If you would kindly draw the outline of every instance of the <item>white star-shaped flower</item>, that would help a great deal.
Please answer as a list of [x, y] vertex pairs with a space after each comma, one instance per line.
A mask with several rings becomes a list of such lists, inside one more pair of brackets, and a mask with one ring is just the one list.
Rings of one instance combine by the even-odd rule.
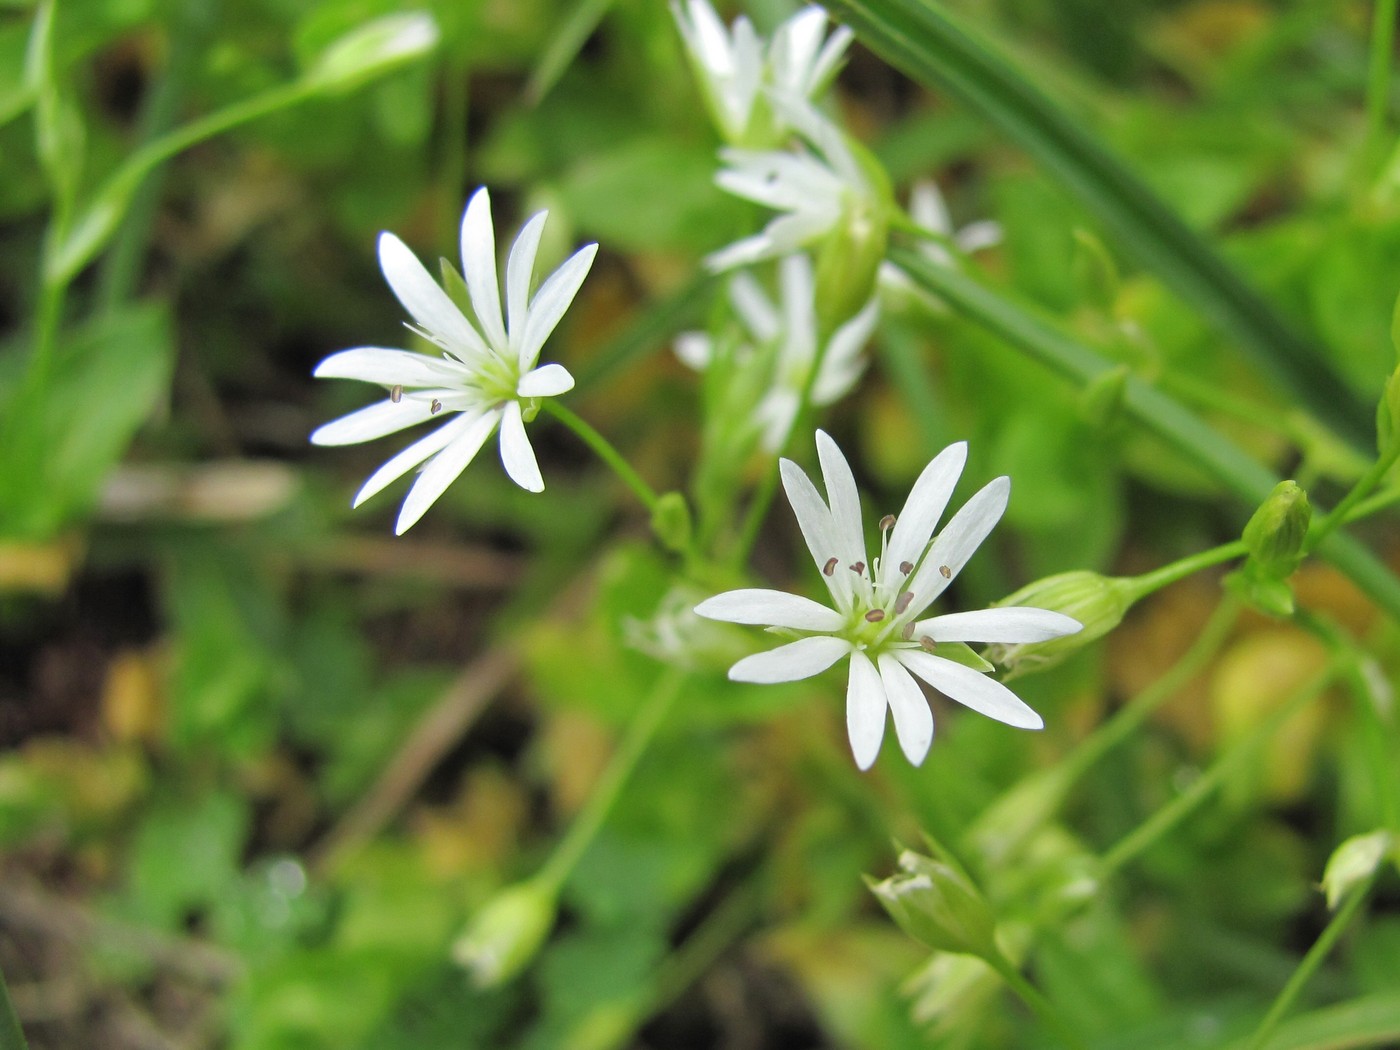
[[724, 140], [734, 145], [766, 146], [780, 143], [790, 130], [767, 103], [765, 92], [802, 103], [814, 99], [829, 83], [853, 34], [843, 26], [823, 40], [827, 16], [819, 6], [808, 6], [781, 23], [767, 46], [746, 17], [739, 17], [728, 30], [707, 0], [672, 1], [672, 10], [704, 94]]
[[[812, 262], [805, 253], [784, 256], [779, 263], [779, 302], [775, 304], [749, 272], [739, 273], [729, 282], [729, 299], [752, 342], [742, 350], [742, 362], [754, 360], [753, 347], [772, 348], [774, 369], [754, 413], [754, 422], [761, 431], [764, 448], [776, 452], [787, 436], [818, 354], [818, 325]], [[852, 389], [867, 364], [861, 354], [879, 318], [878, 300], [873, 297], [865, 307], [833, 333], [820, 356], [817, 374], [811, 381], [810, 401], [818, 407], [833, 404]], [[677, 338], [676, 353], [683, 362], [700, 372], [708, 368], [715, 354], [712, 337], [702, 332], [685, 332]]]
[[575, 380], [561, 364], [537, 365], [541, 349], [572, 302], [593, 261], [598, 245], [590, 243], [568, 259], [529, 297], [533, 271], [547, 213], [541, 211], [527, 222], [512, 246], [506, 266], [504, 317], [488, 192], [481, 187], [468, 202], [461, 228], [463, 273], [476, 323], [469, 319], [399, 238], [386, 232], [379, 239], [380, 266], [392, 290], [417, 324], [409, 327], [444, 351], [440, 357], [399, 349], [362, 347], [335, 353], [316, 366], [316, 377], [356, 379], [388, 387], [388, 398], [322, 426], [310, 436], [315, 445], [341, 445], [373, 440], [444, 414], [446, 423], [392, 457], [364, 483], [353, 501], [356, 507], [404, 474], [426, 462], [404, 501], [395, 527], [398, 535], [410, 528], [472, 460], [488, 438], [499, 428], [499, 452], [508, 475], [525, 490], [540, 491], [545, 487], [524, 426], [539, 408], [537, 400], [571, 390]]
[[935, 537], [934, 533], [966, 461], [966, 443], [952, 444], [931, 461], [918, 478], [899, 516], [882, 519], [881, 556], [867, 559], [858, 491], [848, 463], [830, 436], [818, 430], [816, 441], [827, 497], [824, 501], [807, 475], [793, 461], [781, 460], [781, 480], [808, 546], [832, 598], [834, 609], [800, 596], [769, 589], [742, 589], [722, 593], [696, 606], [697, 614], [734, 623], [768, 625], [800, 637], [775, 649], [743, 658], [729, 669], [731, 680], [755, 683], [794, 682], [817, 674], [848, 657], [847, 728], [856, 763], [863, 771], [873, 764], [884, 734], [886, 708], [891, 711], [900, 746], [911, 764], [921, 764], [933, 740], [934, 718], [916, 678], [966, 706], [1014, 727], [1041, 729], [1041, 717], [1003, 685], [976, 669], [933, 652], [939, 642], [1037, 642], [1077, 632], [1082, 625], [1064, 614], [1034, 608], [1010, 607], [924, 617], [925, 611], [955, 577], [1000, 518], [1009, 497], [1010, 479], [1000, 476], [978, 491]]

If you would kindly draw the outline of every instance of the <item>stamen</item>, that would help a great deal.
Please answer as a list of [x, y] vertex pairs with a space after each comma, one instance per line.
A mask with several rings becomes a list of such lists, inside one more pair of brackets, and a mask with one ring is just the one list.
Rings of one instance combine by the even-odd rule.
[[867, 622], [876, 623], [880, 622], [885, 618], [886, 614], [884, 609], [873, 609], [866, 613], [864, 618]]
[[901, 574], [907, 576], [913, 571], [914, 567], [913, 563], [907, 560], [901, 562], [899, 568]]
[[892, 514], [887, 514], [879, 521], [879, 527], [882, 532], [893, 528], [896, 522], [896, 517]]
[[839, 558], [833, 557], [827, 561], [822, 570], [823, 574], [828, 577], [832, 576], [835, 568], [839, 563]]
[[867, 565], [862, 561], [858, 561], [849, 566], [850, 569], [858, 574], [863, 574]]
[[914, 595], [912, 591], [906, 591], [899, 595], [894, 606], [894, 611], [896, 615], [903, 614], [912, 602]]
[[391, 402], [397, 404], [401, 402], [403, 394], [403, 385], [397, 384], [390, 388], [390, 398]]
[[945, 579], [951, 579], [952, 575], [952, 572], [949, 566], [940, 564], [939, 571]]
[[931, 653], [935, 651], [936, 643], [929, 635], [924, 635], [919, 637], [919, 643], [922, 649]]
[[907, 641], [911, 640], [915, 626], [914, 622], [910, 621], [904, 625], [900, 632], [902, 640]]
[[442, 402], [438, 399], [434, 398], [431, 402], [430, 407], [430, 414], [435, 415], [440, 412], [442, 408]]

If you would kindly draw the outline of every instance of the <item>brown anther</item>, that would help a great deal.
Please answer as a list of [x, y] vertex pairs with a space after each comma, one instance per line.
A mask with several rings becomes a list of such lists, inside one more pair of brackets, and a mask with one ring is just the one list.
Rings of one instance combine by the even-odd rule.
[[935, 651], [936, 647], [936, 642], [930, 636], [924, 635], [919, 637], [919, 643], [922, 649], [931, 653]]
[[896, 517], [892, 514], [887, 514], [879, 521], [879, 527], [882, 532], [893, 528], [896, 522]]
[[862, 561], [858, 561], [849, 566], [852, 571], [858, 574], [863, 574], [867, 565]]
[[951, 579], [952, 575], [952, 572], [949, 566], [945, 565], [940, 565], [939, 570], [940, 574], [946, 579]]
[[434, 398], [431, 402], [430, 407], [430, 414], [435, 415], [442, 410], [442, 402], [438, 399]]
[[390, 388], [390, 398], [391, 402], [397, 404], [402, 400], [403, 392], [403, 385], [396, 384]]
[[914, 567], [913, 563], [907, 560], [901, 562], [899, 568], [900, 573], [907, 576], [909, 574], [913, 571]]
[[865, 614], [864, 619], [868, 622], [877, 623], [883, 620], [886, 615], [885, 610], [876, 608], [869, 611]]
[[822, 570], [823, 574], [828, 577], [832, 576], [835, 568], [839, 563], [839, 558], [833, 557], [827, 561]]
[[912, 602], [914, 595], [912, 591], [906, 591], [899, 595], [894, 606], [894, 612], [898, 615], [903, 614]]
[[915, 624], [911, 621], [904, 625], [900, 633], [902, 640], [907, 641], [912, 639]]

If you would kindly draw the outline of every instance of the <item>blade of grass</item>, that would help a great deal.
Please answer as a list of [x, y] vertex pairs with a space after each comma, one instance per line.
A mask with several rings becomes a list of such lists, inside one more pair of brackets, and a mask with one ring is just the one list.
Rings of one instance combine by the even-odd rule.
[[827, 6], [853, 29], [872, 50], [925, 86], [943, 88], [974, 109], [1015, 141], [1094, 214], [1138, 263], [1149, 269], [1249, 355], [1256, 366], [1343, 435], [1364, 446], [1370, 443], [1370, 414], [1327, 363], [1321, 349], [1295, 332], [1243, 278], [1078, 120], [1060, 108], [939, 6], [928, 0], [832, 0]]

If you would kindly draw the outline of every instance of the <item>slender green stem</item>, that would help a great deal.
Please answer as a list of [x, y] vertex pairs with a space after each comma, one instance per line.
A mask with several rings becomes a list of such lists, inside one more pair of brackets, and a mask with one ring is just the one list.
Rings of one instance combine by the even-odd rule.
[[1313, 944], [1276, 998], [1268, 1012], [1253, 1033], [1244, 1050], [1263, 1050], [1280, 1021], [1292, 1006], [1302, 990], [1324, 961], [1340, 937], [1349, 926], [1369, 897], [1376, 876], [1374, 875], [1355, 888]]
[[1103, 876], [1107, 877], [1144, 852], [1197, 808], [1242, 764], [1253, 757], [1272, 735], [1298, 711], [1312, 701], [1330, 684], [1337, 672], [1336, 665], [1330, 664], [1297, 689], [1285, 702], [1252, 732], [1235, 743], [1181, 795], [1160, 809], [1106, 852], [1101, 859], [1100, 869]]
[[1132, 601], [1136, 602], [1143, 597], [1202, 570], [1247, 554], [1248, 550], [1243, 540], [1237, 540], [1188, 556], [1144, 574], [1131, 578], [1134, 590]]
[[686, 672], [672, 666], [663, 672], [632, 721], [625, 736], [584, 806], [536, 877], [555, 893], [563, 885], [607, 819], [628, 780], [681, 691], [685, 682]]
[[618, 476], [631, 490], [649, 511], [655, 512], [660, 496], [635, 470], [607, 439], [587, 422], [555, 399], [548, 398], [541, 401], [542, 408], [576, 433]]
[[1397, 11], [1397, 0], [1374, 0], [1366, 100], [1367, 120], [1367, 145], [1372, 150], [1384, 141], [1386, 132], [1385, 126], [1389, 101]]
[[27, 1050], [27, 1044], [11, 1001], [6, 983], [2, 972], [0, 972], [0, 1050]]
[[1056, 1036], [1066, 1046], [1076, 1050], [1082, 1050], [1086, 1045], [1059, 1011], [1002, 953], [984, 959], [1026, 1005]]
[[1313, 549], [1342, 524], [1349, 520], [1354, 509], [1373, 491], [1400, 456], [1400, 442], [1393, 442], [1392, 447], [1376, 460], [1339, 503], [1319, 522], [1310, 531], [1307, 540], [1308, 550]]

